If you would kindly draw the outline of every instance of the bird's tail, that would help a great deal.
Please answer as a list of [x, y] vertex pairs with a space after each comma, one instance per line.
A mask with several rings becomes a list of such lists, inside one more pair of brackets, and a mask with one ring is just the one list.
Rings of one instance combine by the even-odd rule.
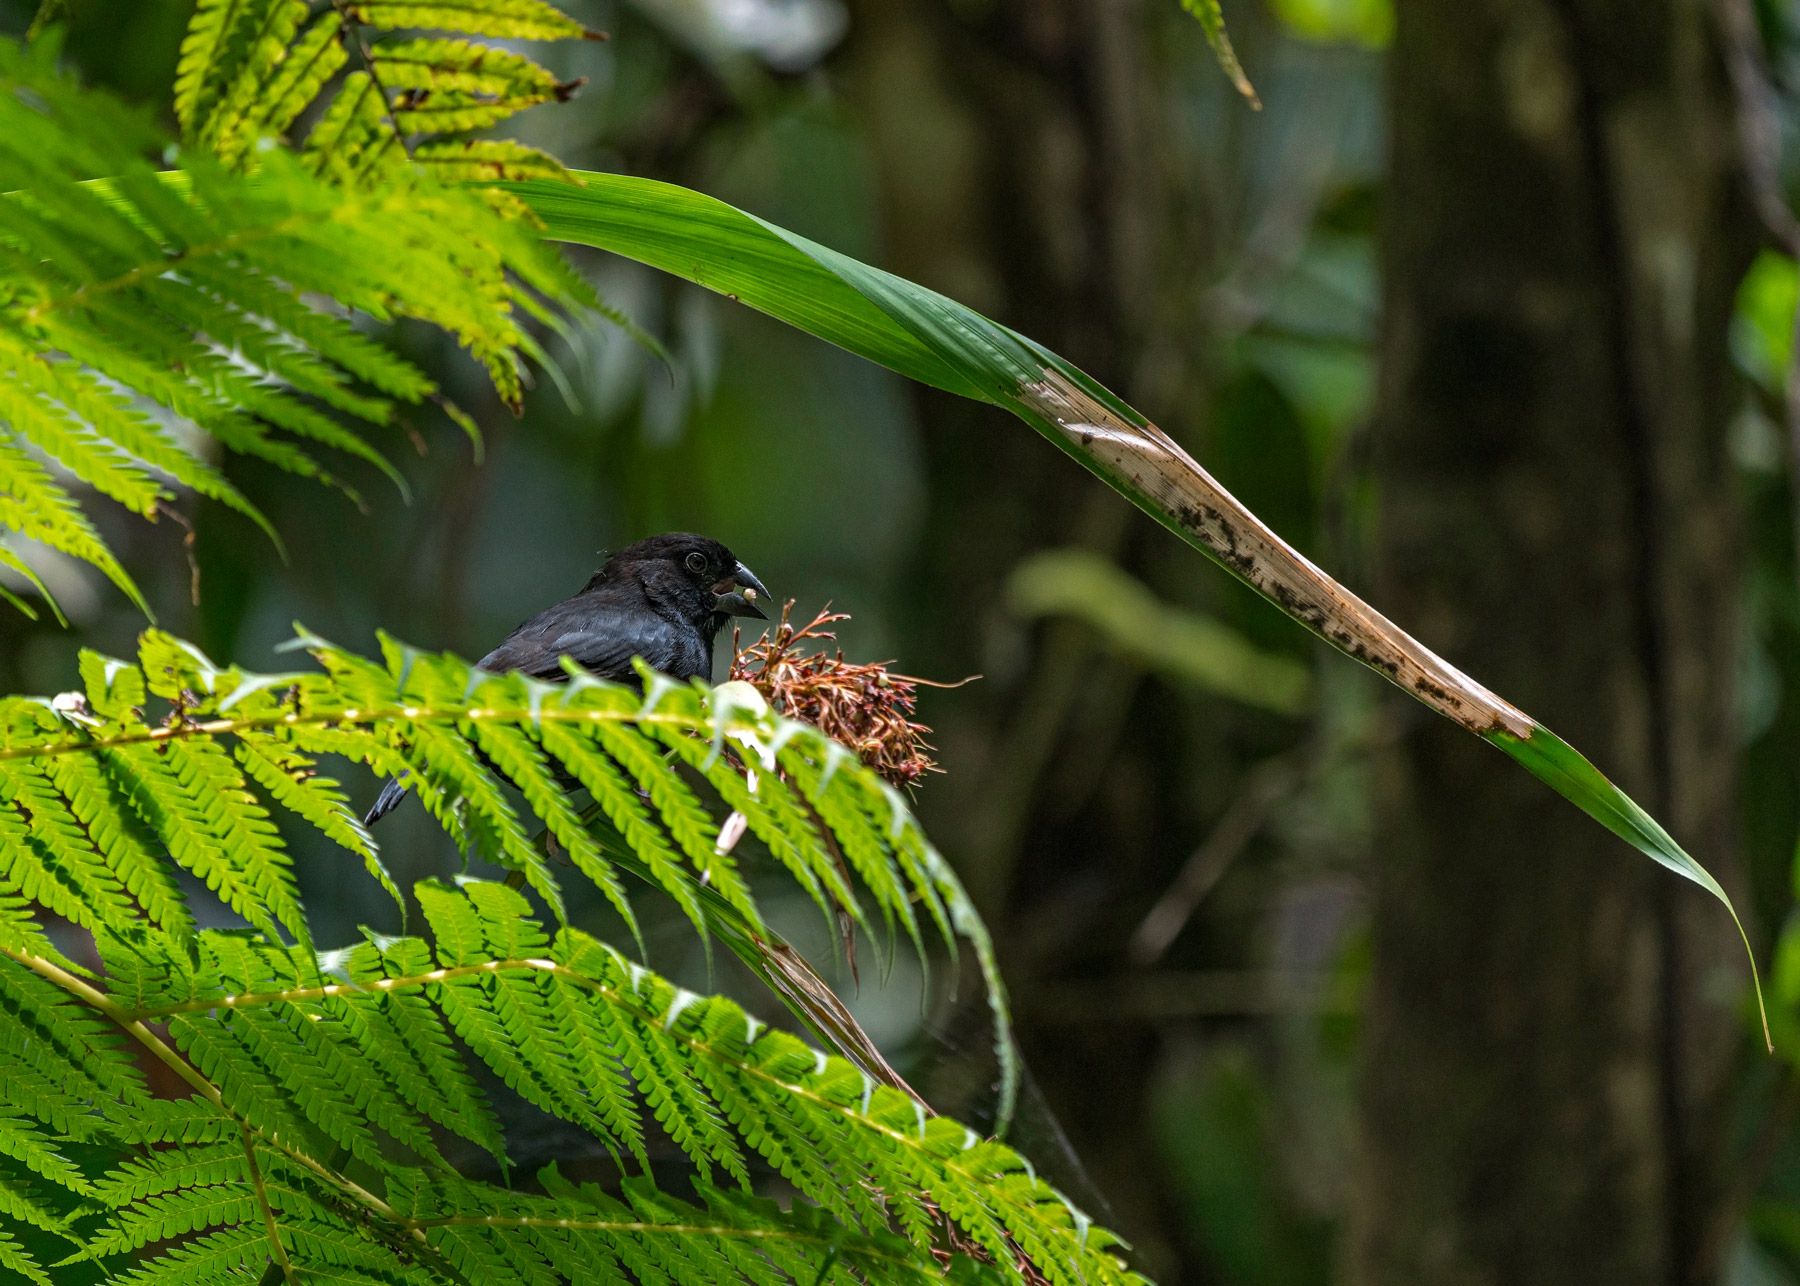
[[371, 826], [398, 806], [410, 791], [401, 778], [393, 778], [386, 783], [364, 819], [364, 826]]

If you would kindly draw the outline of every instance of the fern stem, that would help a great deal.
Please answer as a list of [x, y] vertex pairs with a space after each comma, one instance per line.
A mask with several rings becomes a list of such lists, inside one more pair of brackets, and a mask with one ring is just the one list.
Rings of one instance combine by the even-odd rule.
[[[835, 1252], [841, 1247], [836, 1239], [778, 1228], [744, 1228], [719, 1224], [686, 1224], [516, 1215], [453, 1215], [404, 1220], [407, 1226], [416, 1228], [458, 1226], [476, 1226], [522, 1228], [547, 1228], [656, 1236], [673, 1234], [678, 1236], [771, 1241], [819, 1246]], [[917, 1266], [913, 1262], [865, 1247], [858, 1252], [862, 1259], [877, 1259], [916, 1274]]]
[[542, 709], [535, 711], [476, 708], [430, 709], [410, 706], [363, 711], [355, 709], [312, 715], [293, 713], [244, 719], [225, 718], [181, 723], [123, 735], [57, 743], [0, 748], [0, 760], [44, 758], [62, 754], [89, 752], [133, 745], [158, 744], [187, 737], [218, 737], [239, 732], [298, 726], [317, 727], [351, 724], [372, 726], [383, 722], [446, 723], [492, 719], [534, 722], [661, 724], [691, 731], [711, 729], [704, 717], [636, 711]]
[[267, 1232], [273, 1266], [279, 1268], [282, 1278], [291, 1284], [297, 1282], [297, 1277], [280, 1236], [276, 1218], [255, 1152], [255, 1138], [248, 1124], [240, 1121], [239, 1126], [244, 1148], [247, 1171], [257, 1204], [262, 1214]]
[[157, 1020], [179, 1014], [328, 998], [351, 993], [379, 993], [405, 987], [414, 987], [512, 969], [550, 972], [569, 980], [579, 980], [581, 976], [552, 961], [534, 958], [485, 961], [481, 964], [436, 969], [417, 975], [381, 978], [368, 984], [340, 983], [195, 1000], [130, 1012], [139, 1020]]

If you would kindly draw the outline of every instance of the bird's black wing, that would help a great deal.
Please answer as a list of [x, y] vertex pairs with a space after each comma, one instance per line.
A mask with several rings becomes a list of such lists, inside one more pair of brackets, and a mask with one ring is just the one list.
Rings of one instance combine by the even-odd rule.
[[697, 630], [686, 629], [646, 609], [622, 609], [608, 605], [585, 605], [578, 599], [551, 609], [523, 625], [478, 663], [481, 668], [497, 672], [518, 671], [539, 679], [559, 680], [565, 676], [560, 659], [566, 655], [591, 672], [603, 678], [628, 682], [636, 679], [630, 660], [639, 655], [655, 670], [683, 679], [709, 674], [711, 666], [710, 650]]
[[[697, 630], [668, 620], [643, 605], [621, 605], [602, 594], [584, 594], [553, 607], [522, 624], [477, 665], [492, 672], [521, 672], [537, 679], [556, 681], [566, 678], [560, 659], [566, 655], [598, 677], [636, 684], [631, 658], [641, 656], [656, 671], [681, 679], [711, 675], [711, 641]], [[402, 777], [388, 781], [364, 821], [370, 826], [399, 805], [409, 791]]]

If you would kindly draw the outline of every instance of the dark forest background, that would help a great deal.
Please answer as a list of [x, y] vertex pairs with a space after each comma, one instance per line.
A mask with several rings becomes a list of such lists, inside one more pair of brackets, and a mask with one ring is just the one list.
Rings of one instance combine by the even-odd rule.
[[[919, 791], [921, 817], [975, 894], [1000, 944], [1041, 1102], [1028, 1129], [1067, 1132], [1059, 1175], [1136, 1245], [1138, 1266], [1163, 1283], [1800, 1283], [1800, 936], [1791, 935], [1800, 772], [1800, 583], [1796, 579], [1795, 223], [1786, 147], [1800, 118], [1800, 11], [1771, 0], [1240, 0], [1225, 11], [1263, 110], [1237, 96], [1176, 0], [569, 0], [610, 42], [543, 51], [561, 75], [589, 79], [572, 105], [533, 112], [521, 132], [572, 165], [677, 180], [947, 293], [1056, 349], [1146, 411], [1283, 535], [1443, 654], [1578, 744], [1738, 894], [1768, 974], [1779, 1055], [1763, 1057], [1730, 924], [1713, 901], [1644, 860], [1488, 749], [1323, 647], [996, 410], [927, 391], [696, 289], [600, 254], [580, 260], [605, 297], [668, 345], [668, 365], [608, 328], [552, 343], [568, 388], [545, 379], [515, 420], [452, 353], [402, 335], [483, 422], [485, 461], [445, 434], [410, 463], [411, 506], [367, 478], [368, 513], [303, 482], [234, 459], [231, 475], [288, 537], [289, 563], [224, 509], [189, 505], [203, 596], [194, 607], [179, 526], [108, 528], [168, 628], [220, 657], [267, 669], [294, 619], [345, 645], [367, 646], [375, 628], [477, 656], [522, 617], [578, 588], [605, 547], [671, 527], [722, 537], [779, 596], [850, 612], [845, 650], [935, 680], [982, 679], [923, 699], [945, 772]], [[67, 57], [86, 77], [162, 111], [188, 6], [175, 0], [70, 0]], [[143, 620], [83, 569], [46, 567], [75, 631], [0, 617], [0, 684], [24, 693], [69, 687], [79, 644], [124, 651]], [[858, 1012], [943, 1095], [979, 1081], [980, 1032], [865, 973]], [[326, 869], [302, 870], [321, 941], [392, 914]], [[383, 843], [402, 884], [441, 865], [445, 841], [411, 815]], [[6, 30], [22, 31], [31, 7], [4, 3]], [[669, 944], [659, 968], [695, 968]]]

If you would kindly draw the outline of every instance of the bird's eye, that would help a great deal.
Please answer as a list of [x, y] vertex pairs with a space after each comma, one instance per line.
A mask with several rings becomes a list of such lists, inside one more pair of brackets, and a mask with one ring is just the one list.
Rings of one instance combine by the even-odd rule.
[[701, 574], [706, 570], [706, 559], [704, 555], [698, 552], [690, 552], [685, 559], [685, 564], [688, 570], [696, 575]]

